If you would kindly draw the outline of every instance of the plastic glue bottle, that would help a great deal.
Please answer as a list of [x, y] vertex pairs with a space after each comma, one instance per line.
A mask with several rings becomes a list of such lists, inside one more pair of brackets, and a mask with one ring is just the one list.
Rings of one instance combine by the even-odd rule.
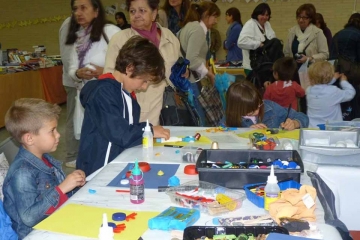
[[145, 199], [144, 182], [143, 173], [139, 167], [138, 162], [138, 160], [136, 160], [135, 163], [135, 165], [131, 172], [130, 181], [130, 202], [134, 204], [139, 204], [143, 203]]
[[151, 158], [152, 160], [153, 152], [153, 136], [149, 123], [148, 119], [147, 122], [147, 123], [144, 129], [143, 138], [142, 137], [143, 153], [143, 161], [149, 161]]
[[98, 240], [113, 240], [114, 235], [113, 228], [110, 226], [108, 226], [107, 215], [105, 212], [103, 215], [103, 223], [99, 230]]
[[268, 177], [267, 183], [264, 189], [264, 208], [265, 210], [269, 210], [269, 204], [279, 199], [280, 195], [280, 188], [277, 183], [278, 183], [277, 178], [274, 174], [274, 168], [272, 164], [271, 167], [271, 171], [269, 176]]

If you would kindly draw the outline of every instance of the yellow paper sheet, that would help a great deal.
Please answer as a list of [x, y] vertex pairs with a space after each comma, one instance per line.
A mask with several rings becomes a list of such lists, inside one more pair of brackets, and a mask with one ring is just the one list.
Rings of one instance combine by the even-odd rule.
[[251, 134], [255, 132], [262, 133], [269, 137], [274, 136], [275, 136], [279, 139], [283, 138], [287, 138], [292, 139], [299, 140], [300, 129], [296, 129], [291, 131], [284, 130], [280, 130], [280, 132], [276, 134], [266, 134], [266, 129], [257, 129], [255, 130], [254, 130], [238, 134], [236, 134], [240, 137], [247, 138], [249, 138], [249, 134]]
[[117, 209], [113, 209], [94, 207], [75, 204], [68, 204], [54, 213], [34, 227], [35, 229], [79, 236], [94, 238], [98, 238], [99, 230], [102, 223], [102, 219], [103, 213], [107, 213], [108, 222], [113, 222], [117, 224], [125, 223], [126, 229], [120, 233], [114, 233], [114, 239], [129, 240], [134, 240], [139, 238], [148, 228], [148, 220], [158, 215], [160, 212], [136, 212], [137, 216], [129, 221], [116, 222], [112, 220], [112, 214], [118, 212], [122, 212], [127, 215], [132, 213], [135, 211], [129, 211]]
[[[189, 144], [188, 142], [174, 142], [158, 143], [154, 142], [154, 146], [157, 146], [172, 145], [185, 146]], [[201, 136], [199, 140], [195, 142], [198, 144], [210, 144], [213, 142], [210, 139], [204, 136]], [[182, 136], [180, 137], [179, 135], [179, 138], [183, 138], [186, 136]]]

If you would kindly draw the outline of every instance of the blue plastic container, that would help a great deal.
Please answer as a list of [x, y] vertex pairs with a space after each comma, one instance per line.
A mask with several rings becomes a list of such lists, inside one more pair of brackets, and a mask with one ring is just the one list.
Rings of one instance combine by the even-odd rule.
[[[267, 182], [263, 183], [260, 183], [248, 184], [244, 186], [244, 188], [246, 195], [249, 200], [250, 201], [258, 207], [263, 208], [264, 208], [264, 198], [260, 196], [258, 196], [250, 190], [252, 187], [260, 184], [264, 186], [265, 188], [266, 183]], [[301, 184], [295, 181], [291, 180], [283, 182], [277, 184], [279, 185], [281, 191], [283, 191], [290, 188], [300, 189], [301, 185]]]

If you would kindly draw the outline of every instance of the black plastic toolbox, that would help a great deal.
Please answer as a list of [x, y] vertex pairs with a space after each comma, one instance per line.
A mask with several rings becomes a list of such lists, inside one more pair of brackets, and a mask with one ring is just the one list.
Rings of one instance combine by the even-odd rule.
[[[290, 179], [300, 183], [300, 175], [304, 170], [304, 166], [301, 158], [299, 154], [296, 150], [272, 150], [268, 151], [264, 150], [224, 149], [209, 149], [207, 150], [203, 150], [197, 160], [196, 167], [199, 174], [199, 180], [215, 184], [232, 189], [243, 189], [243, 185], [254, 183], [266, 182], [270, 172], [270, 168], [264, 169], [251, 169], [215, 168], [211, 168], [212, 163], [209, 162], [223, 163], [228, 162], [236, 163], [243, 162], [246, 168], [250, 163], [251, 159], [260, 159], [264, 161], [268, 159], [274, 160], [278, 159], [296, 162], [300, 169], [275, 169], [275, 173], [278, 181]], [[265, 164], [271, 165], [271, 162]]]

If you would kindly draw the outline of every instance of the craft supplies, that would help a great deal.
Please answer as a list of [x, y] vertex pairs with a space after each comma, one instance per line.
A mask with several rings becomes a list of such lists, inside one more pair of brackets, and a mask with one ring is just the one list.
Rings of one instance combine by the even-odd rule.
[[144, 132], [142, 137], [143, 153], [143, 160], [147, 161], [153, 158], [153, 136], [149, 123], [148, 119], [147, 122], [147, 123], [144, 129]]
[[211, 148], [212, 149], [219, 149], [219, 145], [218, 142], [214, 141], [213, 143], [212, 141]]
[[217, 215], [225, 213], [236, 210], [242, 206], [242, 202], [245, 198], [243, 193], [241, 192], [229, 189], [205, 182], [197, 181], [192, 181], [181, 185], [177, 187], [169, 187], [166, 191], [173, 203], [178, 204], [183, 207], [194, 208], [211, 215]]
[[250, 133], [249, 137], [252, 149], [265, 150], [274, 150], [277, 145], [279, 145], [280, 142], [279, 141], [276, 137], [266, 138], [268, 137], [264, 134], [259, 132], [255, 132], [251, 134]]
[[156, 138], [156, 142], [159, 143], [175, 142], [181, 142], [182, 140], [182, 138], [178, 137], [171, 137], [167, 140], [164, 139], [166, 138]]
[[279, 199], [280, 195], [280, 188], [277, 183], [278, 183], [277, 178], [274, 173], [274, 167], [272, 164], [270, 174], [268, 177], [267, 183], [264, 189], [264, 208], [265, 210], [269, 210], [269, 204]]
[[155, 229], [168, 231], [171, 230], [183, 230], [187, 227], [193, 225], [200, 217], [200, 212], [196, 209], [191, 209], [176, 207], [169, 207], [164, 211], [157, 216], [153, 218], [148, 221], [148, 225], [150, 229]]
[[140, 170], [137, 159], [135, 162], [135, 165], [131, 172], [130, 181], [130, 202], [135, 204], [139, 204], [144, 202], [145, 198], [145, 194], [144, 183], [143, 172]]

